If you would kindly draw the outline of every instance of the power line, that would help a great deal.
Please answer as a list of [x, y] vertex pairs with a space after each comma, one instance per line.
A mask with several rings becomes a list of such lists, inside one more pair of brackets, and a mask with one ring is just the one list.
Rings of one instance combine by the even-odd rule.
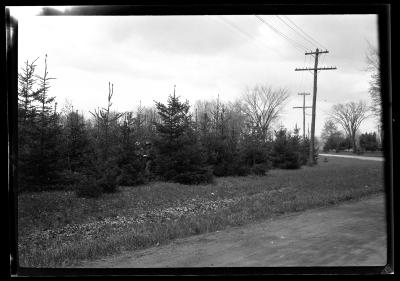
[[[302, 90], [304, 83], [304, 74], [305, 73], [301, 72], [300, 79], [300, 85], [299, 89], [300, 87]], [[305, 64], [307, 56], [304, 56], [303, 66], [304, 68], [306, 64]]]
[[228, 25], [232, 28], [233, 28], [240, 33], [252, 41], [254, 40], [254, 41], [259, 43], [274, 51], [279, 54], [276, 49], [273, 48], [267, 45], [262, 41], [261, 41], [244, 31], [236, 25], [230, 22], [224, 18], [220, 16], [217, 17], [224, 22], [224, 23]]
[[318, 45], [322, 47], [326, 50], [328, 49], [318, 41], [314, 39], [314, 38], [309, 35], [295, 23], [287, 16], [284, 15], [285, 18], [291, 23], [301, 32], [311, 40], [314, 41]]
[[303, 50], [307, 50], [308, 48], [292, 39], [287, 36], [275, 28], [274, 26], [267, 22], [259, 16], [257, 15], [255, 15], [255, 17], [271, 29], [279, 35], [285, 39], [290, 43], [297, 49], [301, 52], [303, 52]]
[[232, 27], [243, 35], [247, 37], [249, 39], [257, 41], [256, 40], [253, 36], [252, 36], [242, 30], [238, 27], [232, 23], [228, 21], [220, 16], [218, 16], [218, 18], [227, 24]]
[[271, 29], [276, 33], [285, 39], [290, 43], [298, 50], [301, 52], [302, 52], [305, 50], [307, 50], [307, 47], [290, 38], [289, 37], [278, 30], [271, 24], [264, 20], [264, 19], [257, 15], [255, 15], [256, 18]]
[[318, 47], [318, 45], [317, 45], [306, 37], [300, 33], [295, 29], [291, 26], [278, 15], [275, 16], [287, 26], [291, 29], [298, 35], [302, 38], [309, 42], [314, 47]]

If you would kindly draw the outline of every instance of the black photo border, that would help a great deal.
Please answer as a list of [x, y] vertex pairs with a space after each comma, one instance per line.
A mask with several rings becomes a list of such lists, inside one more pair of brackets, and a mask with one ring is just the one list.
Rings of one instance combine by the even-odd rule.
[[[63, 13], [50, 8], [43, 9], [42, 16], [69, 16], [74, 15], [85, 16], [108, 15], [116, 16], [145, 15], [235, 15], [262, 14], [378, 14], [379, 45], [381, 64], [381, 83], [383, 108], [384, 152], [384, 162], [388, 243], [387, 266], [355, 267], [241, 267], [225, 268], [221, 267], [203, 268], [128, 268], [115, 269], [107, 268], [96, 269], [82, 268], [23, 268], [18, 265], [17, 246], [17, 211], [18, 207], [17, 190], [17, 116], [18, 50], [18, 22], [10, 16], [6, 5], [5, 12], [6, 64], [6, 102], [4, 107], [6, 113], [8, 145], [8, 214], [10, 261], [10, 276], [167, 276], [221, 276], [290, 275], [329, 274], [362, 275], [394, 274], [394, 174], [393, 127], [391, 61], [391, 4], [383, 1], [372, 3], [352, 3], [348, 1], [337, 1], [337, 3], [323, 3], [316, 1], [310, 1], [302, 3], [291, 1], [281, 1], [273, 3], [244, 3], [240, 4], [224, 3], [214, 4], [203, 1], [188, 3], [150, 1], [126, 5], [113, 0], [114, 5], [109, 6], [93, 1], [87, 1], [83, 3], [78, 1], [59, 1], [55, 3], [51, 1], [42, 1], [34, 5], [47, 6], [64, 5], [71, 6], [80, 5], [77, 9]], [[8, 6], [23, 5], [33, 5], [29, 2], [9, 1]], [[12, 28], [14, 35], [9, 34]]]

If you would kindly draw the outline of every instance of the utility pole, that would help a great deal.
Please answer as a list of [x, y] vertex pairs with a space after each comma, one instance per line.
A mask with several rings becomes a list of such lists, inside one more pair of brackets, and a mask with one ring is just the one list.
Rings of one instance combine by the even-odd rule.
[[298, 95], [303, 95], [303, 106], [301, 107], [292, 107], [295, 108], [302, 108], [303, 110], [303, 141], [305, 138], [305, 109], [308, 108], [313, 108], [310, 106], [305, 106], [305, 97], [306, 95], [310, 95], [310, 93], [298, 93]]
[[334, 70], [337, 68], [335, 67], [322, 67], [318, 68], [318, 59], [319, 55], [324, 53], [328, 53], [327, 49], [326, 51], [321, 51], [317, 48], [315, 52], [306, 52], [305, 55], [313, 55], [315, 59], [314, 68], [296, 68], [295, 71], [300, 71], [313, 70], [314, 72], [314, 78], [313, 97], [312, 112], [311, 133], [310, 143], [309, 158], [309, 165], [313, 165], [315, 163], [314, 154], [314, 147], [315, 125], [316, 104], [317, 86], [317, 76], [318, 70]]

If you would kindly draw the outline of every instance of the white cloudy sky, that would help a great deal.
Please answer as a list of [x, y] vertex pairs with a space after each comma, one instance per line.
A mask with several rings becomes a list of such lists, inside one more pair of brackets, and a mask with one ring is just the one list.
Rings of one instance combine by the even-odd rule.
[[[304, 55], [304, 49], [299, 50], [252, 15], [244, 16], [125, 16], [121, 17], [90, 16], [49, 16], [43, 17], [14, 12], [18, 18], [18, 55], [20, 67], [26, 59], [32, 60], [40, 56], [38, 70], [42, 70], [44, 55], [48, 54], [48, 68], [50, 76], [58, 78], [52, 82], [51, 94], [55, 96], [60, 106], [69, 98], [75, 107], [85, 112], [105, 105], [108, 91], [108, 81], [114, 83], [114, 104], [116, 111], [134, 110], [139, 104], [153, 106], [153, 100], [165, 101], [176, 83], [177, 94], [193, 103], [197, 100], [216, 98], [219, 93], [221, 100], [232, 101], [239, 98], [245, 87], [261, 83], [277, 88], [283, 87], [288, 89], [290, 97], [280, 122], [290, 129], [302, 126], [302, 110], [291, 107], [302, 105], [302, 97], [296, 94], [300, 92], [312, 92], [313, 74], [307, 71], [293, 71], [297, 67], [313, 67], [313, 57]], [[321, 56], [319, 66], [337, 66], [337, 70], [320, 71], [318, 78], [316, 133], [320, 134], [327, 112], [333, 104], [361, 100], [370, 101], [368, 93], [369, 73], [365, 72], [368, 42], [377, 47], [377, 17], [373, 15], [289, 15], [288, 18], [328, 49], [329, 53]], [[262, 14], [262, 18], [281, 32], [310, 49], [316, 49], [314, 45], [302, 38], [275, 16]], [[375, 120], [371, 119], [362, 125], [361, 131], [376, 130]], [[311, 105], [311, 95], [306, 100], [307, 105]], [[306, 116], [306, 123], [311, 123], [311, 116]]]

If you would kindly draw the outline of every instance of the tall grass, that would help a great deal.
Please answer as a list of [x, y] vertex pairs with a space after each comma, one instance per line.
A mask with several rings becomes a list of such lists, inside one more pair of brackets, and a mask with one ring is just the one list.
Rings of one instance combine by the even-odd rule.
[[294, 212], [333, 204], [352, 199], [357, 199], [383, 190], [383, 164], [378, 162], [349, 159], [330, 158], [327, 163], [323, 162], [314, 167], [304, 167], [299, 170], [271, 170], [267, 176], [232, 177], [218, 178], [215, 184], [192, 186], [170, 183], [157, 182], [137, 187], [122, 187], [117, 194], [107, 194], [97, 199], [76, 198], [73, 193], [60, 191], [24, 194], [18, 197], [19, 232], [19, 251], [20, 265], [30, 267], [54, 267], [71, 266], [82, 260], [96, 258], [119, 253], [125, 250], [134, 250], [168, 242], [173, 239], [222, 229], [228, 226], [237, 226], [289, 212]]

